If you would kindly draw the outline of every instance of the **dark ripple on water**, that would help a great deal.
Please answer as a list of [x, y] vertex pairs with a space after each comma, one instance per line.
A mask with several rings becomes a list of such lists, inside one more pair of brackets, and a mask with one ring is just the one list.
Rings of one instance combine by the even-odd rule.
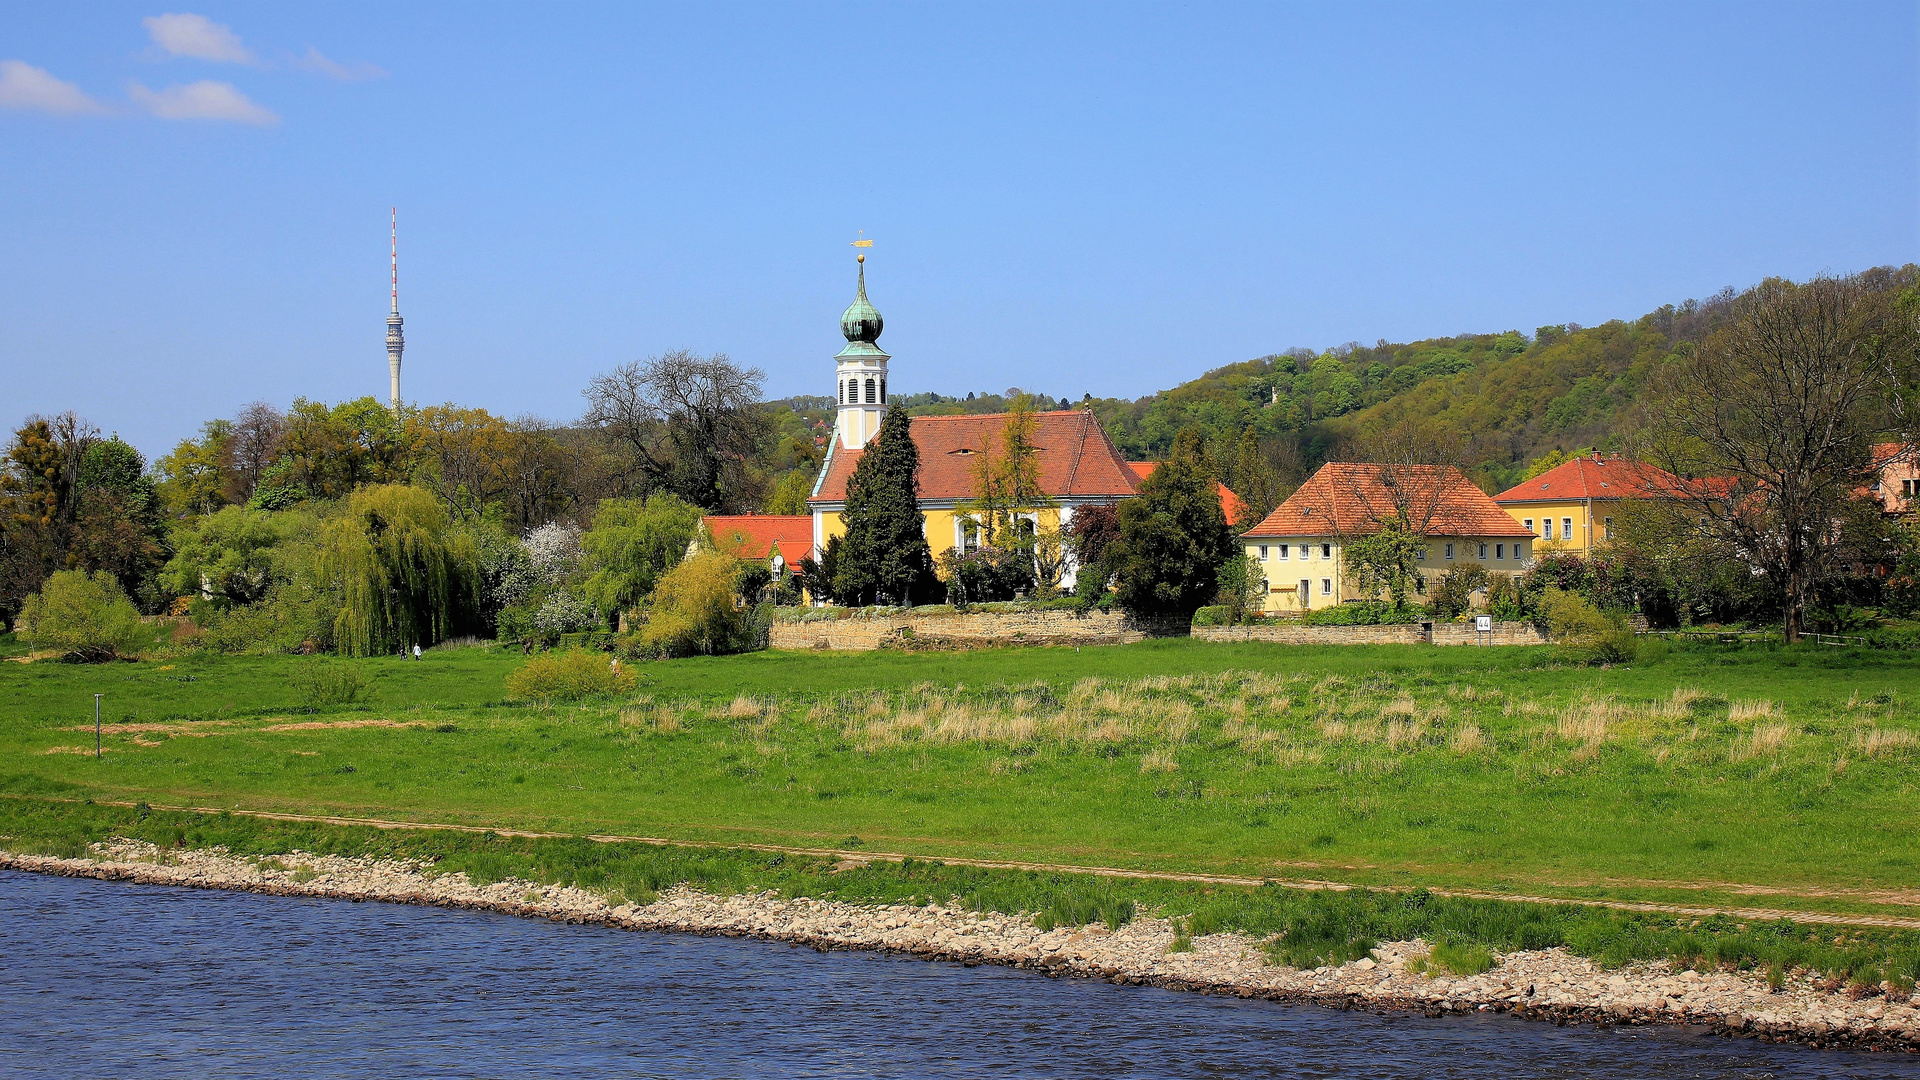
[[487, 914], [392, 905], [292, 899], [0, 873], [0, 1072], [16, 1077], [1007, 1077], [1464, 1077], [1920, 1077], [1920, 1060], [1729, 1041], [1675, 1030], [1559, 1028], [1502, 1017], [1396, 1018], [1039, 977], [1025, 972], [850, 953], [822, 954], [772, 943], [575, 927]]

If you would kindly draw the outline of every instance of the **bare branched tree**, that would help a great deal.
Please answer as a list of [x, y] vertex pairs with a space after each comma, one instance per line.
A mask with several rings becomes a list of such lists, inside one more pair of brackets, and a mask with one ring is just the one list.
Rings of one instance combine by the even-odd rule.
[[[1313, 488], [1314, 498], [1327, 504], [1324, 513], [1342, 539], [1339, 521], [1356, 516], [1335, 514], [1334, 500], [1350, 498], [1359, 506], [1357, 535], [1365, 535], [1390, 522], [1414, 536], [1428, 536], [1446, 504], [1449, 490], [1465, 481], [1461, 468], [1465, 448], [1460, 440], [1412, 420], [1402, 420], [1383, 428], [1372, 436], [1348, 443], [1339, 459], [1361, 468], [1346, 470], [1347, 483]], [[1355, 531], [1353, 521], [1348, 521], [1344, 531]]]
[[230, 435], [224, 446], [224, 451], [229, 457], [229, 499], [243, 505], [253, 496], [265, 471], [278, 460], [286, 427], [285, 417], [277, 408], [266, 402], [256, 401], [245, 406], [234, 420]]
[[1800, 639], [1808, 603], [1821, 582], [1844, 569], [1848, 559], [1842, 526], [1874, 478], [1873, 443], [1897, 425], [1897, 373], [1914, 369], [1915, 333], [1899, 302], [1896, 287], [1911, 290], [1912, 282], [1885, 282], [1858, 275], [1844, 278], [1820, 277], [1802, 284], [1772, 278], [1734, 299], [1729, 319], [1696, 348], [1683, 348], [1659, 374], [1655, 387], [1663, 414], [1646, 438], [1645, 456], [1686, 480], [1673, 495], [1706, 535], [1730, 547], [1768, 580], [1782, 599], [1786, 640]]
[[632, 362], [593, 379], [585, 393], [590, 405], [584, 421], [621, 445], [652, 487], [662, 488], [707, 510], [750, 509], [758, 506], [760, 491], [750, 464], [763, 452], [775, 429], [760, 403], [764, 375], [759, 369], [744, 369], [720, 353], [705, 358], [686, 350], [678, 350], [642, 361]]

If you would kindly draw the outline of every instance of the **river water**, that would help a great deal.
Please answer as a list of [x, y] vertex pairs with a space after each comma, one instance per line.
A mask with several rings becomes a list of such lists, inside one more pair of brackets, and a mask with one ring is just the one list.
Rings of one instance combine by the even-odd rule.
[[1663, 1029], [1561, 1028], [1499, 1016], [1437, 1019], [1375, 1015], [1048, 978], [1009, 969], [797, 948], [777, 943], [621, 931], [426, 907], [269, 897], [0, 872], [0, 1074], [9, 1077], [1056, 1077], [1526, 1077], [1631, 1078], [1920, 1077], [1920, 1058], [1814, 1051]]

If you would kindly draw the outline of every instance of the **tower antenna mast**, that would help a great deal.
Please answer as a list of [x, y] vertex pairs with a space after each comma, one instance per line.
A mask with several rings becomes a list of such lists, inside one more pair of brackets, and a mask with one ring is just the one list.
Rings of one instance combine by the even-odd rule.
[[397, 417], [401, 408], [401, 396], [400, 375], [404, 348], [403, 320], [399, 312], [397, 297], [397, 206], [391, 209], [390, 227], [391, 251], [391, 306], [388, 318], [386, 343], [390, 369], [390, 406]]

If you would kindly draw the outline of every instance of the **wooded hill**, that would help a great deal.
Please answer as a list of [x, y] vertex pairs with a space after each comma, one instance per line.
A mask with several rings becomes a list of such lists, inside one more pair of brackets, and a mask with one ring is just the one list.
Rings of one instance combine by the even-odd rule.
[[[1074, 404], [1090, 403], [1122, 451], [1134, 459], [1162, 459], [1181, 428], [1197, 424], [1206, 434], [1212, 456], [1229, 472], [1244, 431], [1254, 431], [1271, 466], [1293, 484], [1347, 444], [1406, 418], [1419, 419], [1439, 437], [1465, 445], [1476, 479], [1493, 492], [1521, 480], [1529, 462], [1557, 450], [1617, 446], [1652, 366], [1682, 343], [1700, 340], [1715, 326], [1733, 294], [1728, 290], [1708, 300], [1668, 305], [1630, 322], [1617, 320], [1593, 327], [1559, 325], [1538, 327], [1531, 336], [1515, 331], [1363, 346], [1355, 342], [1319, 353], [1302, 348], [1229, 365], [1167, 390], [1140, 399], [1084, 398]], [[1008, 398], [1002, 394], [971, 394], [962, 398], [924, 392], [899, 399], [917, 415], [1002, 411]]]

